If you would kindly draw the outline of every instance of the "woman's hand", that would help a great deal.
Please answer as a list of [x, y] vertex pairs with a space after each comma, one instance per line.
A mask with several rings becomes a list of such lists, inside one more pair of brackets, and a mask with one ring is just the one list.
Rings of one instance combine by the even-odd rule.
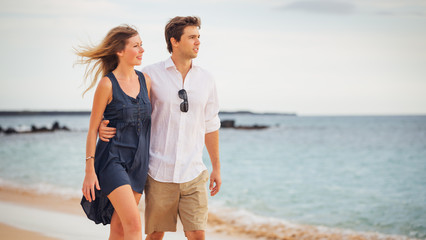
[[95, 186], [97, 190], [100, 190], [101, 189], [99, 184], [97, 176], [94, 170], [88, 172], [87, 171], [84, 179], [83, 186], [82, 190], [83, 194], [87, 201], [91, 202], [95, 200]]

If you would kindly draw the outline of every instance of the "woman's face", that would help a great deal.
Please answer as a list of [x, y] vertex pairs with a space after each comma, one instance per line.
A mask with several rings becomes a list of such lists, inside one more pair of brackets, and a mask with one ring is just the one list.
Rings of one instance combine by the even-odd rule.
[[144, 50], [142, 46], [142, 41], [139, 35], [135, 35], [127, 40], [124, 50], [121, 51], [116, 54], [120, 57], [120, 61], [129, 65], [140, 65], [141, 63], [142, 57]]

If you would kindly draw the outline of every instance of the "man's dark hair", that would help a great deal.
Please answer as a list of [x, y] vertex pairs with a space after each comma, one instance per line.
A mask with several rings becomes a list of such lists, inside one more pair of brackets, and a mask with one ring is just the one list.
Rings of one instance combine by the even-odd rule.
[[180, 41], [184, 31], [184, 28], [188, 26], [195, 26], [199, 28], [201, 28], [201, 21], [199, 17], [191, 16], [183, 17], [177, 16], [170, 20], [167, 24], [165, 28], [165, 35], [167, 46], [169, 53], [172, 53], [173, 49], [172, 50], [172, 45], [170, 39], [173, 38], [177, 41], [179, 42]]

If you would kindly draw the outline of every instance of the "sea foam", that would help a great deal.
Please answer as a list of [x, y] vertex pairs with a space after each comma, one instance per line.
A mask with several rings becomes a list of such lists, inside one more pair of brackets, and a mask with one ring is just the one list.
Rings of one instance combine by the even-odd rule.
[[209, 222], [213, 227], [215, 231], [222, 232], [226, 232], [229, 234], [238, 233], [245, 234], [256, 237], [258, 239], [263, 239], [286, 240], [290, 239], [299, 240], [309, 240], [313, 239], [317, 240], [321, 239], [328, 240], [415, 240], [418, 238], [410, 238], [405, 236], [393, 235], [389, 235], [372, 232], [361, 232], [345, 229], [333, 228], [322, 226], [316, 226], [299, 224], [284, 220], [270, 217], [263, 217], [244, 210], [240, 210], [223, 207], [218, 207], [216, 206], [211, 208], [210, 207]]
[[16, 191], [29, 192], [41, 195], [53, 195], [61, 197], [65, 199], [78, 198], [82, 197], [81, 190], [73, 189], [75, 188], [60, 187], [47, 183], [24, 184], [11, 181], [0, 178], [0, 188], [4, 188], [16, 190]]

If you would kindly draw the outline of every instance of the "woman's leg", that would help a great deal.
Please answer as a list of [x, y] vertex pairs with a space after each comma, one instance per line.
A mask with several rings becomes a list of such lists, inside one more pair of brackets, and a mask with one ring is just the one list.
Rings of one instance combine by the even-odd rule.
[[142, 238], [141, 220], [139, 210], [137, 206], [141, 196], [141, 194], [133, 192], [130, 185], [124, 185], [117, 188], [108, 195], [108, 197], [113, 205], [115, 210], [111, 220], [111, 231], [110, 240], [116, 240], [120, 239], [131, 240], [141, 240]]
[[116, 211], [114, 211], [111, 221], [110, 226], [110, 233], [109, 240], [123, 240], [124, 238], [124, 231], [119, 217]]
[[[123, 240], [124, 238], [124, 232], [122, 224], [120, 219], [116, 211], [114, 211], [111, 221], [110, 228], [110, 235], [109, 240]], [[133, 194], [137, 205], [139, 204], [142, 194], [133, 191]]]

